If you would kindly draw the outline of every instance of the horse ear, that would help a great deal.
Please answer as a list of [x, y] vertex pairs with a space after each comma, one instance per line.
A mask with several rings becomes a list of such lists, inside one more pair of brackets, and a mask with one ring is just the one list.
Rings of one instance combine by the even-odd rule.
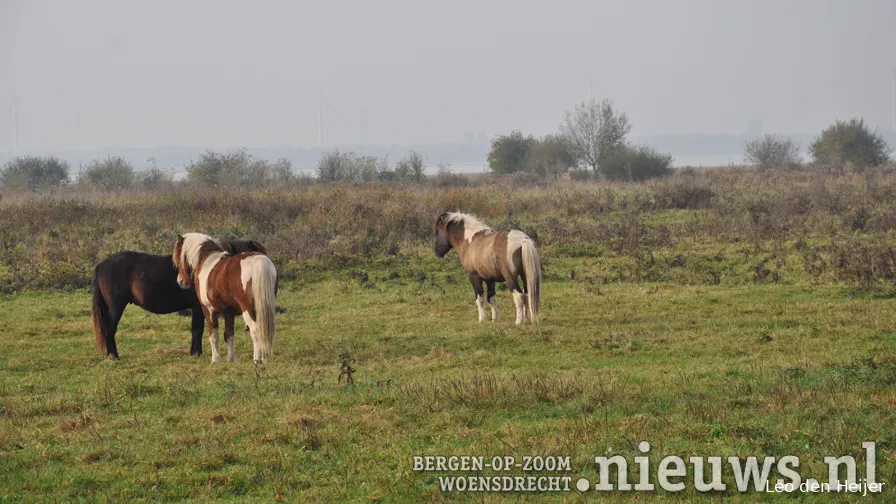
[[434, 223], [434, 229], [439, 227], [440, 226], [445, 224], [445, 220], [446, 220], [448, 216], [448, 212], [444, 212], [438, 216]]
[[184, 237], [180, 234], [177, 235], [177, 240], [178, 242], [182, 242], [184, 239]]

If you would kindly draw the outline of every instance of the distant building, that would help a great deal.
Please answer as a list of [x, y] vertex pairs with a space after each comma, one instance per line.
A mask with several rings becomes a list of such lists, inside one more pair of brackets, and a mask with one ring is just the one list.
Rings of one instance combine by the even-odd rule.
[[475, 143], [475, 136], [474, 132], [466, 132], [465, 135], [465, 144], [471, 144]]
[[763, 128], [762, 120], [749, 120], [747, 123], [747, 135], [753, 137], [757, 137], [762, 135], [762, 126]]
[[477, 143], [482, 144], [487, 144], [488, 140], [487, 136], [485, 132], [479, 132], [477, 137], [478, 141]]

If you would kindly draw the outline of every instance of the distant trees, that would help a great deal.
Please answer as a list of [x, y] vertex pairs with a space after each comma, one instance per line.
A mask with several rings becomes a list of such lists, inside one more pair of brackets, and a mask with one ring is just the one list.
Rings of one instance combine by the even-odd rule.
[[69, 180], [69, 165], [55, 157], [40, 157], [26, 156], [14, 159], [3, 166], [0, 170], [0, 185], [5, 189], [21, 191], [41, 191], [56, 188], [68, 184]]
[[745, 163], [757, 166], [763, 171], [780, 170], [795, 170], [801, 167], [800, 147], [788, 137], [767, 134], [762, 137], [745, 142]]
[[567, 111], [566, 116], [560, 128], [560, 132], [565, 138], [580, 165], [590, 167], [596, 174], [607, 175], [601, 171], [601, 163], [626, 145], [626, 138], [632, 129], [628, 117], [625, 113], [620, 113], [615, 110], [611, 101], [605, 100], [598, 102], [593, 99], [579, 103], [572, 111]]
[[350, 181], [355, 179], [356, 175], [355, 171], [356, 157], [354, 153], [348, 152], [341, 152], [337, 150], [324, 153], [318, 162], [316, 170], [317, 179], [322, 182]]
[[395, 182], [419, 182], [425, 180], [425, 161], [422, 155], [414, 151], [410, 151], [407, 156], [396, 163], [394, 170], [390, 169], [387, 155], [380, 158], [372, 156], [359, 156], [352, 152], [341, 152], [337, 150], [324, 153], [318, 163], [316, 170], [317, 179], [322, 182], [363, 182], [367, 183], [376, 181]]
[[144, 189], [155, 190], [171, 185], [172, 179], [170, 175], [164, 171], [155, 167], [147, 169], [140, 173], [137, 177], [139, 183]]
[[406, 157], [398, 161], [395, 170], [395, 178], [400, 181], [422, 181], [425, 177], [425, 163], [423, 157], [415, 151], [410, 151]]
[[[567, 112], [559, 133], [538, 138], [531, 135], [525, 136], [517, 130], [508, 135], [497, 136], [492, 142], [488, 158], [490, 169], [497, 174], [524, 172], [545, 176], [564, 173], [575, 167], [590, 168], [594, 174], [611, 179], [636, 181], [665, 175], [671, 172], [673, 159], [670, 155], [659, 153], [650, 147], [629, 145], [626, 139], [632, 128], [626, 115], [614, 109], [612, 102], [590, 100], [579, 104], [572, 110]], [[579, 176], [589, 172], [576, 172]]]
[[611, 154], [607, 155], [601, 163], [601, 171], [608, 179], [631, 181], [641, 181], [653, 178], [665, 176], [671, 173], [673, 160], [672, 156], [667, 154], [661, 154], [651, 147], [647, 146], [638, 146], [624, 145], [614, 149]]
[[561, 135], [548, 135], [534, 141], [523, 159], [523, 167], [525, 171], [542, 176], [547, 176], [565, 173], [572, 167], [576, 165], [577, 160], [566, 138]]
[[255, 158], [244, 149], [227, 153], [218, 153], [211, 151], [207, 151], [200, 155], [199, 160], [190, 164], [187, 168], [189, 181], [202, 186], [211, 187], [261, 187], [294, 179], [291, 162], [285, 159], [281, 159], [274, 163]]
[[525, 136], [518, 130], [514, 130], [508, 135], [502, 135], [493, 139], [491, 143], [491, 149], [487, 158], [490, 168], [494, 173], [501, 174], [508, 174], [524, 170], [524, 159], [537, 140], [531, 135]]
[[89, 164], [85, 170], [79, 176], [79, 180], [83, 181], [91, 185], [107, 190], [115, 190], [126, 189], [132, 186], [135, 180], [135, 172], [133, 166], [127, 161], [120, 157], [113, 157], [109, 156], [104, 160], [95, 160]]
[[846, 121], [839, 121], [825, 129], [810, 147], [810, 152], [816, 163], [825, 166], [835, 168], [849, 168], [856, 171], [862, 171], [888, 163], [891, 150], [882, 136], [868, 128], [863, 119], [853, 119]]
[[540, 139], [531, 135], [525, 136], [517, 130], [508, 135], [499, 136], [492, 140], [492, 147], [488, 157], [489, 166], [494, 173], [501, 174], [509, 174], [519, 172], [528, 172], [543, 175], [563, 173], [576, 164], [575, 156], [564, 137], [557, 135], [548, 135]]

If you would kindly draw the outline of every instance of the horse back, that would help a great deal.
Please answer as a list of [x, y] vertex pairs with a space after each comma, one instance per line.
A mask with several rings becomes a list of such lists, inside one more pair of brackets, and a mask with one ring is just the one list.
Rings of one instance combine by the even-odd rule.
[[171, 257], [166, 255], [155, 255], [132, 251], [123, 251], [112, 254], [96, 266], [97, 281], [107, 296], [120, 302], [133, 303], [151, 312], [159, 314], [168, 313], [198, 306], [198, 301], [192, 289], [182, 290], [177, 283], [177, 275]]
[[468, 272], [475, 271], [483, 280], [496, 281], [503, 281], [506, 273], [507, 257], [507, 231], [485, 234], [477, 234], [466, 248], [462, 262]]
[[247, 305], [251, 297], [251, 271], [244, 271], [244, 260], [254, 256], [267, 256], [260, 252], [242, 252], [232, 255], [226, 255], [218, 260], [213, 266], [206, 279], [207, 298], [213, 310], [226, 314], [238, 314], [243, 312], [242, 307]]

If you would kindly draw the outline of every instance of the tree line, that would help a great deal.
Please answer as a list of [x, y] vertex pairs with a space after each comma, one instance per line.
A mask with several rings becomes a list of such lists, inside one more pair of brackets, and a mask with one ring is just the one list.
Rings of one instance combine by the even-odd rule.
[[673, 159], [671, 155], [660, 153], [648, 146], [631, 144], [627, 138], [632, 128], [627, 115], [616, 110], [610, 100], [599, 101], [592, 99], [580, 103], [574, 109], [567, 112], [557, 133], [538, 138], [516, 130], [507, 135], [501, 135], [492, 140], [488, 160], [490, 168], [494, 173], [503, 174], [526, 172], [541, 176], [552, 176], [572, 171], [579, 176], [592, 176], [618, 180], [638, 181], [671, 173]]
[[[243, 149], [226, 153], [206, 151], [186, 167], [186, 183], [204, 187], [241, 187], [258, 188], [292, 183], [308, 177], [297, 173], [288, 159], [280, 159], [273, 162], [256, 158]], [[395, 182], [414, 183], [426, 180], [424, 157], [420, 153], [413, 151], [392, 165], [387, 157], [359, 156], [352, 152], [337, 151], [325, 152], [316, 166], [316, 179], [321, 182]], [[75, 178], [74, 183], [109, 191], [125, 190], [134, 188], [155, 189], [173, 186], [175, 182], [170, 172], [154, 167], [139, 171], [128, 161], [120, 157], [107, 157], [106, 159], [91, 161]], [[0, 188], [16, 191], [40, 192], [71, 184], [69, 164], [53, 156], [43, 157], [25, 156], [10, 161], [0, 169]], [[451, 173], [442, 173], [435, 178], [451, 177]]]
[[[633, 144], [627, 139], [632, 128], [627, 115], [615, 109], [611, 101], [588, 100], [580, 103], [566, 113], [557, 133], [536, 137], [517, 130], [493, 138], [487, 160], [492, 173], [503, 175], [525, 172], [541, 177], [551, 177], [566, 173], [578, 177], [596, 177], [616, 180], [639, 181], [669, 174], [672, 170], [673, 157], [647, 146]], [[386, 156], [380, 158], [335, 150], [324, 154], [318, 162], [315, 173], [318, 182], [381, 183], [419, 183], [430, 179], [437, 185], [465, 185], [467, 180], [442, 166], [435, 177], [426, 177], [424, 157], [413, 150], [393, 165]], [[808, 148], [812, 160], [808, 167], [838, 172], [861, 172], [888, 164], [892, 150], [880, 134], [870, 129], [862, 118], [837, 122], [824, 130]], [[288, 158], [272, 162], [254, 157], [243, 149], [227, 153], [205, 152], [187, 166], [187, 183], [205, 187], [266, 187], [295, 182], [305, 177], [297, 174]], [[110, 191], [134, 188], [155, 189], [172, 186], [174, 182], [170, 173], [154, 167], [138, 172], [125, 158], [109, 157], [89, 163], [77, 176], [76, 183]], [[37, 192], [70, 184], [68, 164], [55, 157], [26, 157], [15, 158], [0, 169], [0, 189]], [[807, 168], [802, 158], [800, 147], [788, 137], [770, 134], [745, 142], [744, 162], [764, 170], [797, 170]]]
[[[848, 121], [837, 120], [834, 124], [823, 130], [818, 138], [809, 145], [809, 153], [811, 161], [808, 167], [834, 172], [861, 172], [881, 167], [889, 162], [892, 150], [883, 137], [876, 131], [872, 131], [862, 119], [854, 118]], [[790, 138], [782, 135], [768, 134], [745, 143], [745, 161], [765, 171], [778, 170], [799, 170], [807, 167], [802, 158], [800, 146]]]

